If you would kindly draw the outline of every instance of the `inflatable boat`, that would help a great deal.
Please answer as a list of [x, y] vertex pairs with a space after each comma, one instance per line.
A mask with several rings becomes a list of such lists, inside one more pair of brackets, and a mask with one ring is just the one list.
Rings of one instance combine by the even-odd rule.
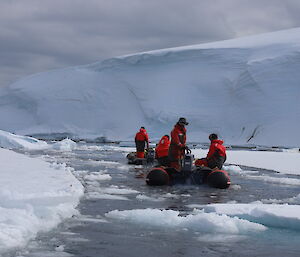
[[152, 168], [148, 173], [146, 177], [146, 181], [147, 185], [152, 186], [158, 186], [180, 184], [188, 184], [186, 183], [197, 185], [206, 184], [212, 187], [222, 189], [227, 189], [231, 184], [229, 175], [226, 171], [222, 170], [217, 170], [208, 168], [203, 166], [199, 167], [193, 165], [193, 155], [189, 154], [185, 154], [183, 161], [182, 170], [178, 172], [175, 168], [161, 166]]
[[135, 165], [143, 165], [150, 164], [154, 163], [155, 159], [155, 150], [153, 148], [149, 148], [149, 149], [145, 151], [145, 158], [137, 158], [136, 156], [136, 152], [132, 152], [128, 154], [127, 155], [126, 157], [128, 161], [128, 164]]

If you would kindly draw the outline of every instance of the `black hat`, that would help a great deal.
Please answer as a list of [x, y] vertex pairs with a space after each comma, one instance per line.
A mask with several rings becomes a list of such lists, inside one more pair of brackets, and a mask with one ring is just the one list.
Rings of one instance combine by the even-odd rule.
[[180, 119], [179, 117], [178, 123], [181, 125], [188, 125], [189, 124], [186, 120], [186, 118], [181, 117]]
[[218, 135], [214, 133], [213, 133], [209, 135], [209, 140], [214, 140], [218, 139]]

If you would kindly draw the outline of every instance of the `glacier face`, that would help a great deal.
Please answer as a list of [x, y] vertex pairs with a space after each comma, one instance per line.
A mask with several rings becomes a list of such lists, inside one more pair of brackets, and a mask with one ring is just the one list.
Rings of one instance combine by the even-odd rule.
[[186, 117], [190, 123], [188, 127], [188, 141], [206, 142], [209, 133], [216, 132], [229, 144], [244, 144], [248, 143], [270, 145], [298, 146], [300, 137], [298, 133], [300, 105], [299, 101], [300, 93], [300, 28], [288, 30], [237, 39], [193, 46], [175, 48], [135, 54], [111, 59], [89, 65], [64, 69], [42, 73], [23, 79], [0, 91], [0, 112], [1, 124], [0, 129], [16, 132], [22, 134], [49, 133], [69, 133], [82, 137], [94, 137], [103, 136], [111, 139], [122, 140], [131, 139], [140, 126], [146, 126], [151, 138], [159, 138], [164, 134], [169, 133], [177, 119], [182, 116]]

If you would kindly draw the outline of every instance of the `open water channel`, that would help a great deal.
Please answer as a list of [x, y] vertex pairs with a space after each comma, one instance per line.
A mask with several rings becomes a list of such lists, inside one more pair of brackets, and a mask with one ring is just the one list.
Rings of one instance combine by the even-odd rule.
[[[135, 178], [136, 168], [128, 165], [126, 161], [126, 150], [116, 146], [79, 143], [77, 149], [67, 152], [50, 150], [46, 151], [30, 152], [31, 156], [42, 156], [46, 161], [65, 163], [74, 169], [74, 175], [85, 185], [85, 195], [78, 206], [79, 214], [67, 220], [50, 232], [42, 233], [23, 250], [12, 253], [6, 256], [23, 257], [63, 257], [67, 256], [84, 257], [145, 257], [162, 256], [166, 257], [199, 256], [209, 256], [213, 257], [226, 256], [299, 256], [300, 248], [300, 231], [275, 228], [269, 228], [268, 231], [246, 235], [211, 234], [206, 232], [169, 226], [152, 226], [150, 222], [156, 223], [155, 217], [150, 216], [147, 225], [143, 224], [107, 218], [106, 213], [114, 210], [155, 209], [178, 210], [183, 217], [193, 211], [188, 205], [195, 204], [224, 203], [232, 202], [241, 203], [247, 203], [263, 199], [285, 199], [293, 197], [300, 193], [299, 186], [274, 184], [258, 179], [254, 180], [237, 174], [231, 174], [232, 186], [226, 190], [214, 189], [205, 185], [197, 186], [182, 185], [157, 187], [150, 187], [146, 185], [144, 180]], [[256, 170], [258, 176], [281, 176], [274, 172], [263, 170]]]

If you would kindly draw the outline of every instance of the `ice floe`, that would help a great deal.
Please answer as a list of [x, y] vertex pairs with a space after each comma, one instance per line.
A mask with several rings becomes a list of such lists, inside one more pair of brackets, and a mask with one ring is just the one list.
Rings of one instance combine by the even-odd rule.
[[165, 229], [187, 229], [195, 232], [212, 233], [235, 234], [248, 234], [248, 233], [264, 231], [267, 229], [265, 226], [235, 217], [231, 217], [223, 214], [211, 213], [206, 213], [202, 211], [185, 216], [180, 216], [179, 211], [170, 210], [148, 209], [137, 209], [133, 210], [116, 210], [106, 213], [106, 218], [115, 219], [135, 224], [144, 225], [150, 227], [155, 227]]

